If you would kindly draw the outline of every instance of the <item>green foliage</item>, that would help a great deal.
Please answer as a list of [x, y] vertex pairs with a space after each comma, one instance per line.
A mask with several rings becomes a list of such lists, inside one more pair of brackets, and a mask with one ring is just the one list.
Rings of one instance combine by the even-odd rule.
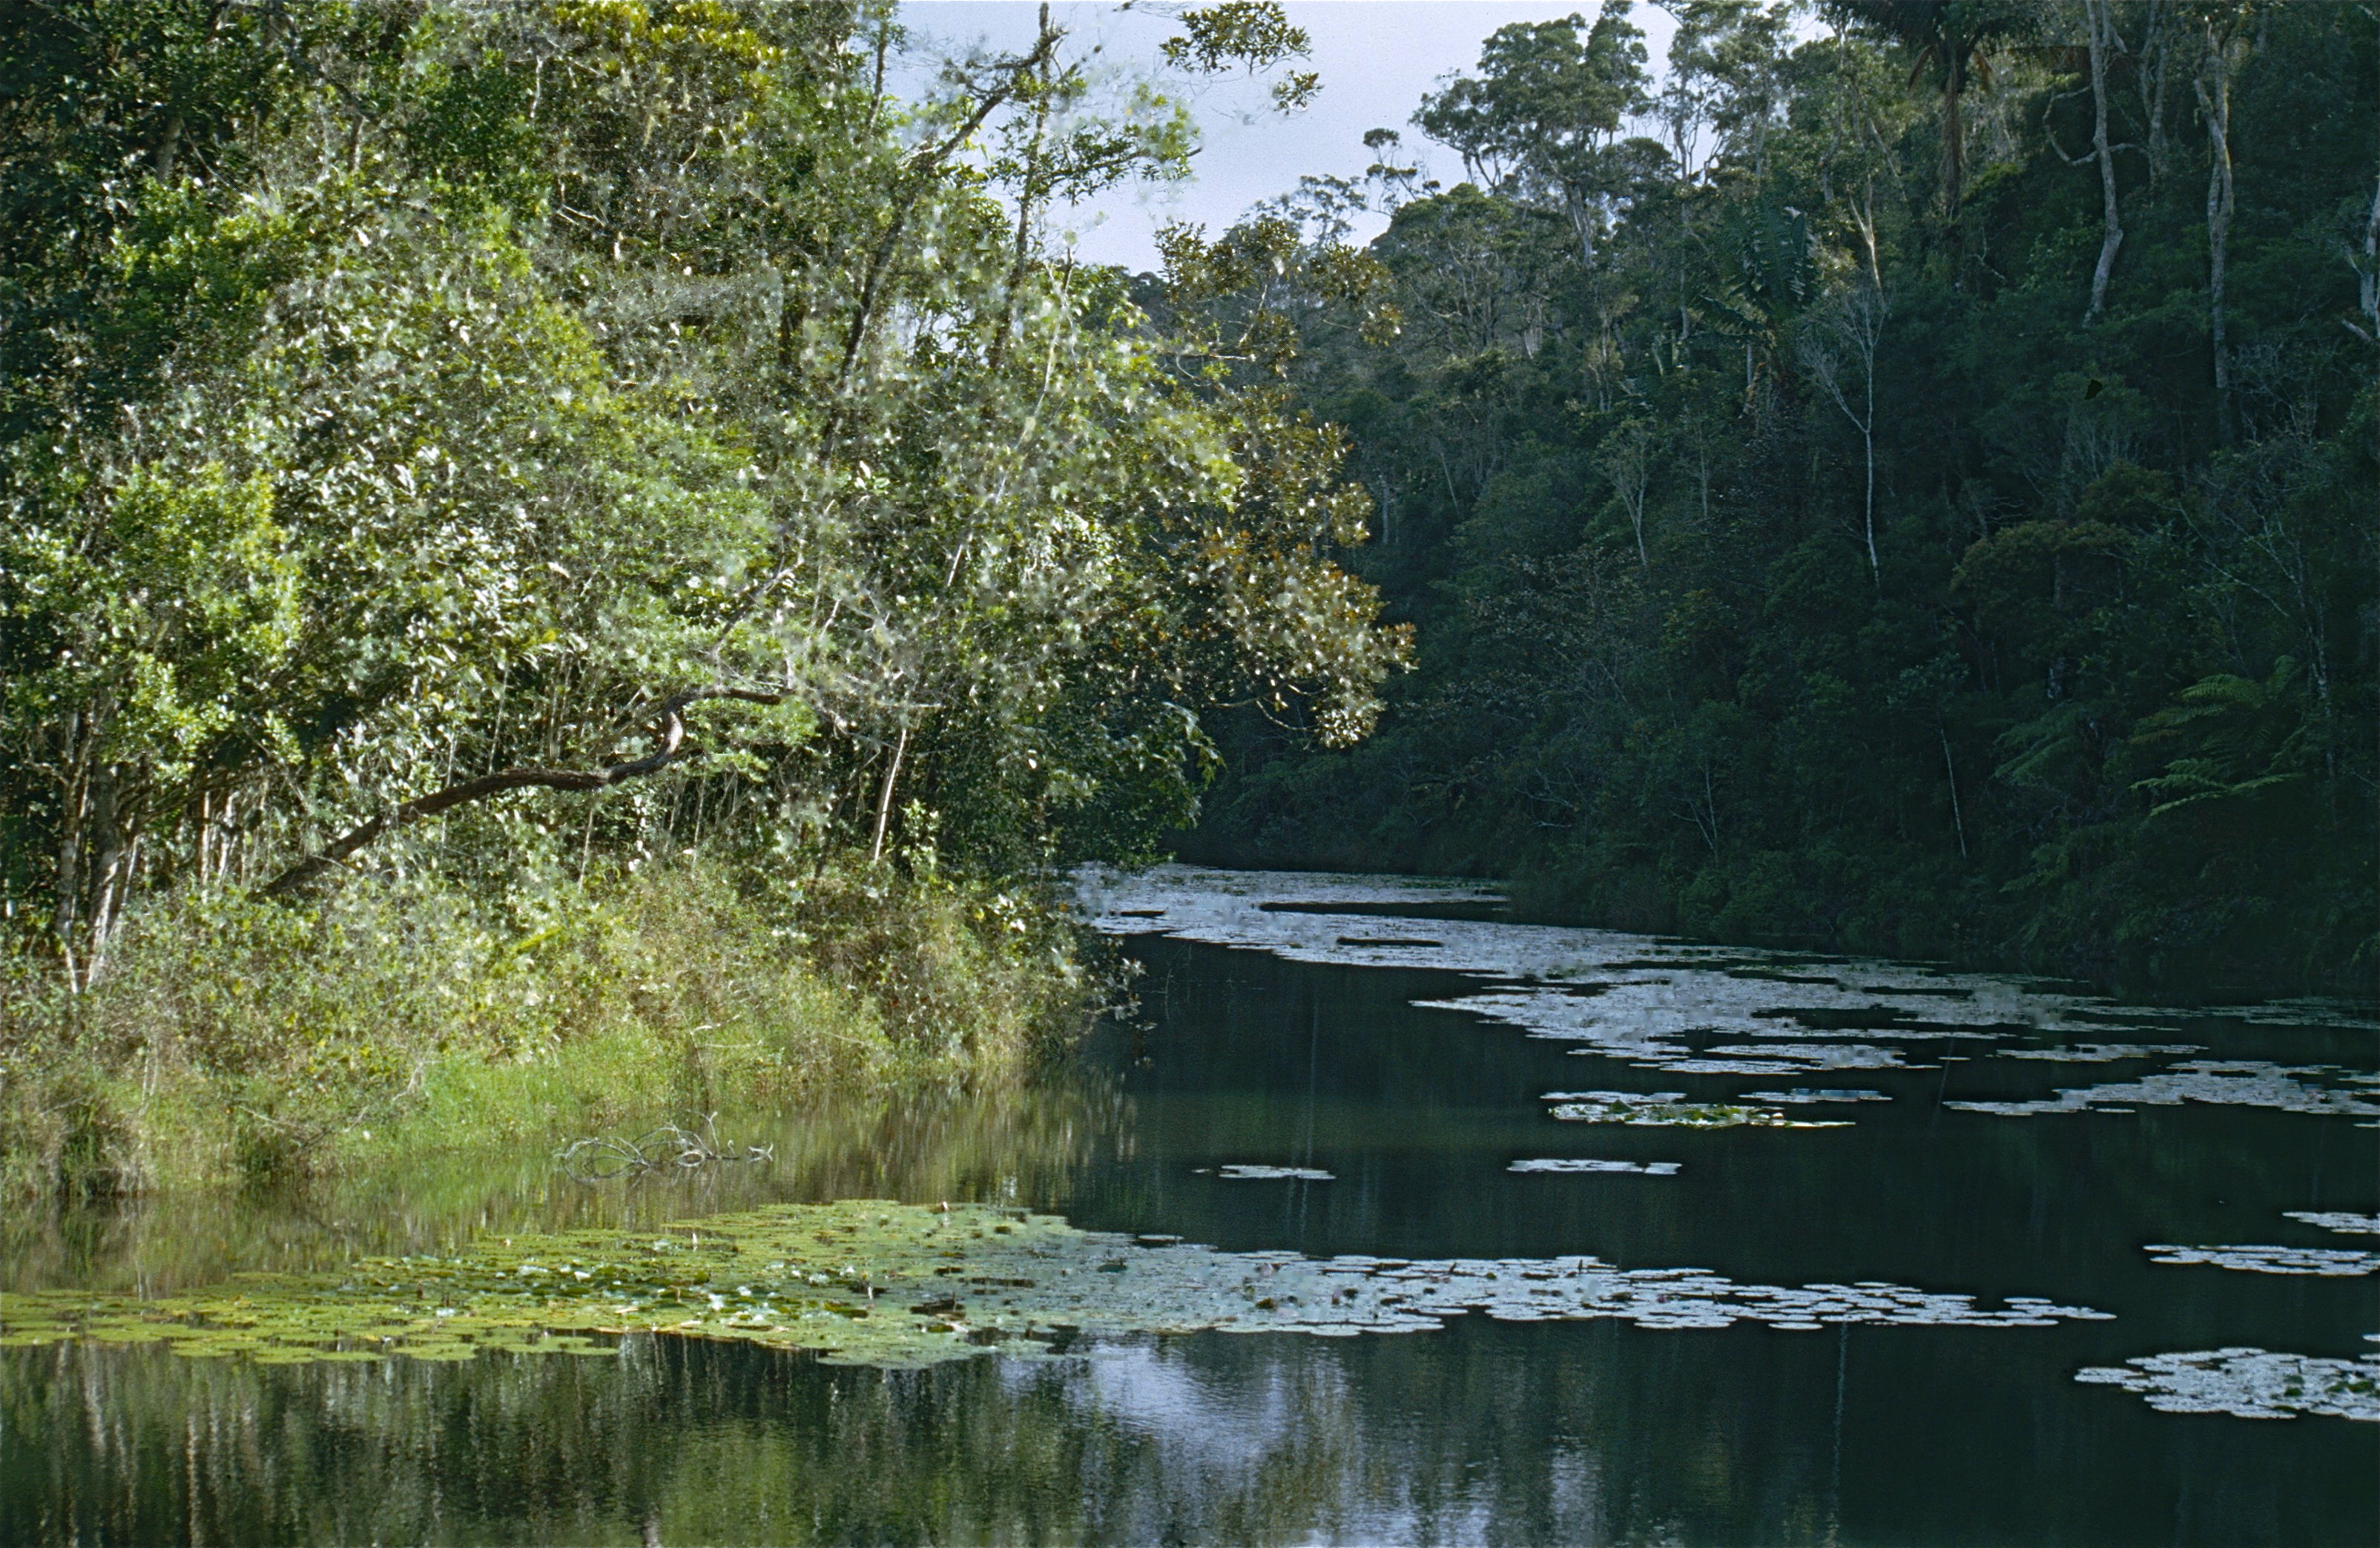
[[416, 1149], [468, 1144], [516, 1152], [669, 1112], [750, 1109], [834, 1083], [993, 1082], [1015, 1074], [1077, 1025], [1101, 986], [1054, 912], [1036, 895], [944, 879], [825, 871], [792, 891], [757, 889], [722, 866], [686, 862], [608, 874], [546, 898], [544, 914], [527, 922], [444, 882], [359, 883], [304, 910], [235, 895], [182, 893], [139, 911], [119, 935], [108, 972], [79, 993], [20, 955], [0, 984], [0, 1068], [6, 1091], [0, 1168], [10, 1194], [123, 1191], [369, 1166]]
[[[1406, 643], [1341, 562], [1368, 507], [1340, 470], [1344, 443], [1282, 396], [1296, 329], [1221, 296], [1281, 244], [1277, 231], [1185, 240], [1171, 296], [1047, 248], [1051, 204], [1137, 179], [1179, 179], [1196, 143], [1175, 79], [1113, 80], [1048, 28], [1019, 55], [952, 59], [919, 102], [883, 91], [901, 30], [886, 6], [738, 0], [540, 0], [500, 6], [110, 0], [27, 13], [0, 43], [0, 912], [10, 1185], [99, 1188], [339, 1165], [372, 1133], [525, 1129], [540, 1103], [592, 1123], [668, 1099], [756, 1098], [824, 1079], [969, 1078], [1013, 1067], [1089, 989], [1033, 876], [1078, 857], [1139, 858], [1196, 810], [1215, 762], [1204, 715], [1253, 700], [1337, 746], [1367, 731]], [[1277, 5], [1233, 3], [1185, 13], [1174, 75], [1277, 70], [1308, 48]], [[1375, 267], [1346, 249], [1299, 258], [1300, 283], [1358, 298]], [[1293, 74], [1275, 92], [1288, 109], [1317, 89]], [[332, 877], [331, 896], [261, 903]]]
[[[1362, 492], [1339, 485], [1339, 444], [1259, 384], [1181, 364], [1213, 351], [1194, 275], [1172, 301], [1044, 250], [1051, 202], [1185, 171], [1196, 136], [1167, 81], [1104, 82], [1048, 28], [1024, 55], [953, 60], [926, 101], [888, 98], [882, 65], [900, 30], [880, 8], [684, 0], [412, 7], [329, 0], [257, 10], [125, 0], [70, 22], [44, 10], [1, 43], [0, 236], [0, 682], [1, 908], [80, 986], [101, 979], [118, 927], [152, 893], [256, 885], [358, 834], [334, 858], [382, 876], [468, 881], [525, 921], [590, 873], [692, 850], [771, 876], [856, 849], [872, 859], [926, 851], [961, 876], [1146, 851], [1165, 825], [1188, 820], [1212, 764], [1202, 713], [1255, 696], [1341, 743], [1367, 729], [1402, 640], [1376, 627], [1377, 596], [1333, 559], [1361, 530]], [[1274, 69], [1307, 47], [1276, 5], [1193, 10], [1171, 55], [1185, 73]], [[1310, 265], [1350, 292], [1368, 272], [1343, 250]], [[405, 802], [471, 787], [426, 829]], [[1263, 345], [1277, 368], [1295, 336], [1274, 327]]]
[[[1177, 67], [1201, 73], [1219, 73], [1236, 63], [1257, 72], [1311, 54], [1308, 33], [1291, 23], [1278, 0], [1220, 0], [1214, 4], [1184, 10], [1180, 18], [1184, 32], [1160, 45], [1161, 55]], [[1275, 82], [1270, 91], [1278, 108], [1287, 113], [1308, 105], [1319, 90], [1319, 77], [1311, 72], [1294, 72]]]
[[[1304, 408], [1350, 429], [1347, 465], [1373, 495], [1382, 541], [1347, 561], [1416, 632], [1417, 673], [1390, 689], [1379, 735], [1346, 753], [1294, 748], [1250, 716], [1218, 734], [1227, 776], [1190, 851], [1210, 859], [1500, 872], [1537, 908], [1641, 928], [2009, 963], [2174, 988], [2371, 988], [2380, 681], [2372, 360], [2359, 255], [2370, 213], [2379, 34], [2368, 11], [2267, 6], [2244, 29], [2118, 0], [2108, 12], [2126, 49], [2107, 100], [2125, 232], [2101, 314], [2079, 330], [2104, 234], [2091, 96], [2082, 15], [2049, 6], [1846, 5], [1794, 46], [1780, 6], [1683, 3], [1670, 79], [1657, 99], [1670, 161], [1604, 189], [1592, 246], [1562, 239], [1578, 204], [1546, 167], [1609, 128], [1581, 23], [1508, 29], [1416, 120], [1463, 155], [1479, 183], [1436, 191], [1384, 162], [1360, 194], [1393, 213], [1369, 253], [1388, 277], [1363, 303], [1404, 320], [1394, 338], [1360, 335], [1344, 302], [1278, 301], [1305, 348], [1284, 369]], [[2227, 387], [2210, 315], [2212, 140], [2190, 79], [2219, 65], [2231, 81]]]

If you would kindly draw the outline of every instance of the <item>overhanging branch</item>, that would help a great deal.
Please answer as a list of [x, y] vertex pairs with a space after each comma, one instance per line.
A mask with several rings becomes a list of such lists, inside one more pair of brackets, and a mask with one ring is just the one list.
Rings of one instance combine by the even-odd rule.
[[715, 687], [680, 691], [662, 703], [656, 750], [644, 757], [593, 771], [519, 767], [487, 774], [406, 801], [361, 823], [281, 873], [261, 890], [263, 896], [283, 896], [299, 889], [386, 834], [426, 817], [514, 789], [538, 787], [579, 791], [598, 790], [654, 774], [695, 751], [685, 740], [684, 711], [694, 703], [714, 700], [734, 700], [760, 704], [783, 703], [788, 696], [781, 692]]

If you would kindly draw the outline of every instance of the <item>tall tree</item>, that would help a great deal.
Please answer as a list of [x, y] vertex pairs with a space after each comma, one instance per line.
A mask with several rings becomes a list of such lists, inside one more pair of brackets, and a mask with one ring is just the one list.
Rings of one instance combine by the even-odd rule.
[[1874, 32], [1900, 43], [1913, 57], [1911, 83], [1929, 78], [1937, 92], [1942, 154], [1940, 186], [1945, 225], [1955, 233], [1962, 232], [1967, 135], [1961, 104], [1972, 80], [1989, 81], [1993, 48], [2028, 30], [2034, 18], [2032, 9], [2015, 0], [1831, 0]]
[[2208, 257], [2208, 320], [2218, 433], [2227, 443], [2237, 436], [2236, 409], [2232, 397], [2228, 303], [2229, 241], [2235, 206], [2231, 111], [2233, 80], [2250, 47], [2249, 26], [2254, 8], [2250, 0], [2216, 0], [2199, 9], [2201, 55], [2192, 83], [2207, 134], [2209, 172], [2205, 201], [2205, 224]]

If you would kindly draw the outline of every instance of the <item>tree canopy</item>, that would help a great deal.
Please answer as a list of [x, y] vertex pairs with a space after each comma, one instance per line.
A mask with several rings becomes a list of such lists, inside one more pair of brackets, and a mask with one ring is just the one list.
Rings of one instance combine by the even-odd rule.
[[[1165, 81], [1095, 81], [1048, 22], [1024, 52], [952, 59], [924, 101], [897, 101], [885, 83], [902, 28], [889, 6], [702, 0], [529, 0], [468, 8], [381, 0], [84, 0], [18, 8], [0, 34], [0, 825], [6, 914], [87, 978], [129, 899], [163, 884], [310, 885], [349, 867], [433, 869], [528, 893], [601, 855], [625, 863], [698, 845], [771, 866], [844, 848], [1008, 871], [1095, 855], [1132, 857], [1194, 813], [1217, 705], [1258, 702], [1335, 745], [1364, 736], [1406, 643], [1334, 555], [1363, 530], [1366, 496], [1338, 474], [1343, 447], [1199, 312], [1053, 249], [1042, 230], [1050, 203], [1128, 179], [1181, 177], [1196, 133]], [[1234, 4], [1186, 14], [1183, 70], [1273, 69], [1305, 46], [1274, 5]], [[1187, 230], [1173, 241], [1185, 298], [1227, 254]]]
[[[1419, 671], [1391, 687], [1382, 734], [1353, 751], [1306, 750], [1253, 720], [1232, 728], [1215, 817], [1186, 843], [1212, 859], [1506, 873], [1537, 907], [1612, 923], [1821, 947], [2014, 962], [2134, 982], [2371, 988], [2380, 647], [2375, 240], [2380, 230], [2380, 30], [2369, 6], [2112, 1], [1763, 6], [1745, 0], [1675, 0], [1676, 40], [1658, 91], [1632, 60], [1627, 7], [1495, 32], [1473, 70], [1425, 102], [1414, 123], [1461, 156], [1470, 181], [1439, 189], [1385, 157], [1368, 183], [1304, 205], [1311, 233], [1358, 197], [1391, 216], [1374, 244], [1402, 334], [1368, 342], [1318, 306], [1294, 375], [1301, 404], [1352, 433], [1350, 466], [1377, 500], [1380, 542], [1344, 559], [1417, 628]], [[1596, 239], [1576, 239], [1587, 187]], [[1632, 113], [1661, 139], [1623, 140]]]

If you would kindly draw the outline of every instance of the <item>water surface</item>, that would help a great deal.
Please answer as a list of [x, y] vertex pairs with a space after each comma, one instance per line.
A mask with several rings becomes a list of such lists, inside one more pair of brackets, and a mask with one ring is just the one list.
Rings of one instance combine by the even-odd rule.
[[[1100, 1030], [1078, 1068], [1018, 1099], [924, 1098], [746, 1120], [778, 1160], [671, 1184], [576, 1185], [529, 1158], [287, 1199], [10, 1225], [10, 1287], [89, 1285], [163, 1296], [253, 1267], [333, 1272], [364, 1254], [448, 1251], [503, 1232], [651, 1225], [784, 1201], [863, 1198], [1001, 1204], [1060, 1214], [1076, 1231], [1183, 1239], [1136, 1250], [1221, 1266], [1338, 1259], [1447, 1266], [1424, 1331], [1357, 1334], [1300, 1310], [1301, 1331], [1134, 1332], [1127, 1296], [1103, 1334], [1045, 1330], [1038, 1359], [990, 1354], [912, 1371], [853, 1368], [743, 1341], [634, 1335], [600, 1359], [509, 1353], [285, 1365], [182, 1358], [152, 1344], [66, 1343], [0, 1350], [0, 1536], [10, 1542], [2372, 1542], [2380, 1533], [2373, 1396], [2379, 1097], [2371, 1023], [2334, 1005], [2183, 1012], [2108, 1003], [2066, 986], [1504, 923], [1480, 888], [1372, 879], [1164, 871], [1088, 882], [1084, 907], [1147, 965], [1140, 1014]], [[1670, 1316], [1516, 1319], [1547, 1264], [1589, 1260], [1623, 1284], [1731, 1286]]]

